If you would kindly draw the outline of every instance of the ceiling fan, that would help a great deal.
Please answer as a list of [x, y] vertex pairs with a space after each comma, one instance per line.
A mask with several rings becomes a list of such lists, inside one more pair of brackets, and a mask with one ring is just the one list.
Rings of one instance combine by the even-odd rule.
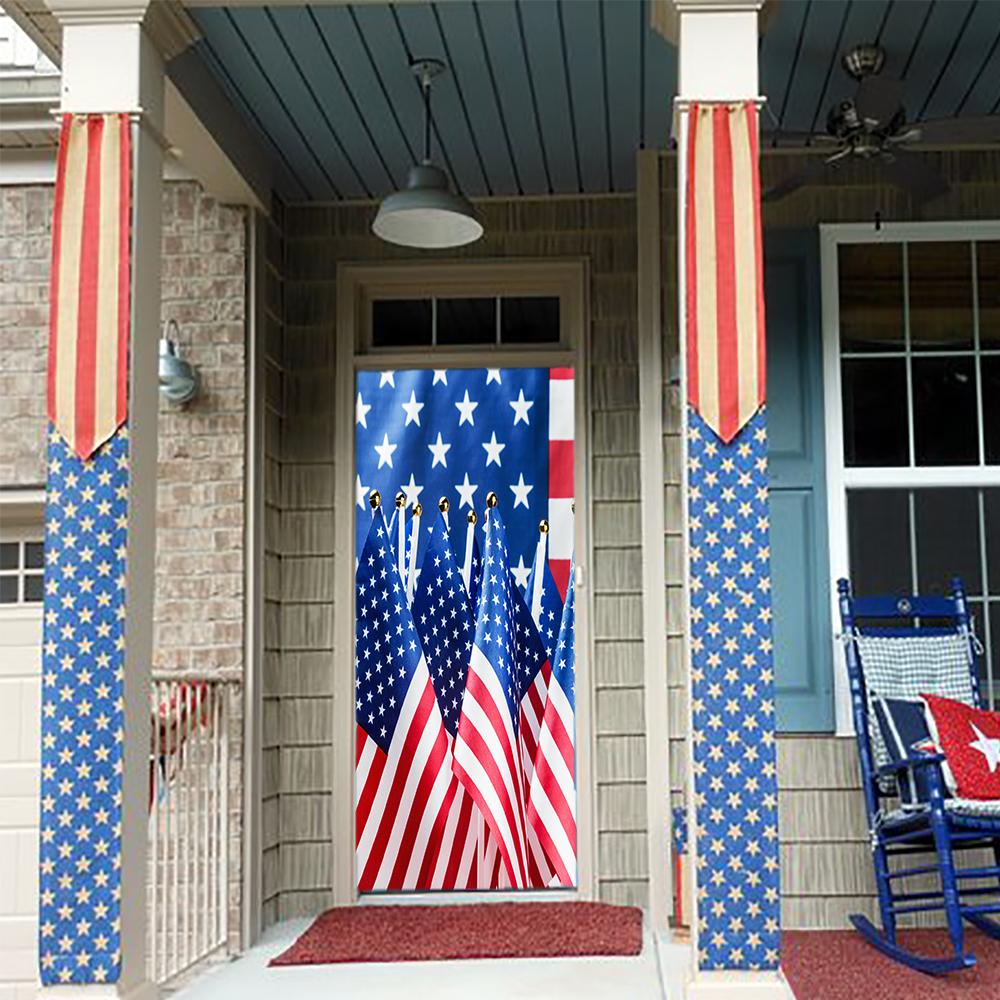
[[829, 111], [824, 132], [811, 133], [773, 132], [767, 137], [773, 147], [825, 145], [831, 149], [829, 155], [781, 181], [763, 195], [764, 201], [776, 201], [809, 184], [822, 182], [828, 172], [853, 159], [877, 163], [890, 182], [905, 190], [919, 203], [944, 194], [949, 188], [947, 181], [911, 151], [918, 144], [954, 145], [1000, 143], [1000, 116], [948, 118], [909, 123], [902, 101], [902, 82], [882, 74], [886, 51], [876, 44], [859, 44], [848, 50], [841, 59], [842, 68], [858, 83], [854, 96], [836, 102]]

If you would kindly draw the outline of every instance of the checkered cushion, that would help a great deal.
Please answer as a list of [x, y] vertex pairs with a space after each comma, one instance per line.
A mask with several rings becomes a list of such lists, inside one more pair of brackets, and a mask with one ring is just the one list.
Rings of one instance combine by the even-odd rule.
[[[868, 635], [857, 635], [855, 639], [860, 658], [868, 699], [868, 718], [875, 721], [874, 702], [875, 697], [907, 699], [917, 698], [924, 692], [974, 705], [974, 700], [967, 639], [957, 634], [937, 636], [917, 636], [895, 637]], [[890, 761], [878, 724], [870, 725], [869, 729], [876, 768], [883, 766]]]

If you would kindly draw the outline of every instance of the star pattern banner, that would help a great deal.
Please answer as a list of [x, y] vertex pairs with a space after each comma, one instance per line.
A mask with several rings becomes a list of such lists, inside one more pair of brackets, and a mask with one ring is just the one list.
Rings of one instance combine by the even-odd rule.
[[120, 971], [121, 835], [126, 566], [129, 465], [127, 427], [122, 427], [88, 459], [81, 459], [53, 426], [49, 427], [42, 662], [39, 884], [39, 949], [41, 982], [47, 984], [116, 982]]
[[512, 570], [519, 586], [525, 588], [536, 548], [540, 519], [550, 521], [548, 562], [563, 596], [573, 547], [573, 457], [574, 399], [572, 369], [509, 368], [479, 369], [359, 371], [355, 410], [356, 432], [356, 553], [359, 557], [368, 531], [367, 498], [372, 489], [378, 489], [389, 512], [396, 492], [404, 491], [409, 511], [418, 501], [425, 507], [415, 565], [422, 566], [439, 497], [449, 497], [452, 544], [460, 564], [465, 550], [466, 512], [476, 510], [479, 516], [477, 535], [480, 548], [484, 545], [482, 512], [488, 492], [496, 491], [509, 533]]
[[696, 896], [699, 968], [706, 970], [772, 970], [778, 968], [780, 941], [779, 859], [775, 714], [768, 506], [766, 413], [759, 410], [730, 444], [723, 444], [697, 412], [688, 408], [688, 460], [691, 695], [695, 825], [691, 832], [696, 854]]

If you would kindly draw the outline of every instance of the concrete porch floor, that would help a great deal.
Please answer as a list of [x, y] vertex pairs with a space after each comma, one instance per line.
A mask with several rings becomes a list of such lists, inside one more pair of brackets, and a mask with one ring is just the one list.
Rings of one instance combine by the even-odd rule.
[[312, 922], [306, 918], [282, 922], [267, 930], [258, 944], [234, 961], [205, 968], [205, 972], [172, 994], [172, 1000], [250, 1000], [356, 998], [367, 1000], [397, 1000], [401, 996], [433, 996], [438, 1000], [509, 1000], [536, 1000], [571, 997], [577, 1000], [591, 998], [628, 997], [632, 1000], [681, 1000], [689, 947], [658, 940], [645, 928], [642, 954], [635, 957], [579, 957], [544, 959], [503, 959], [429, 962], [335, 964], [269, 968], [267, 962], [290, 945]]

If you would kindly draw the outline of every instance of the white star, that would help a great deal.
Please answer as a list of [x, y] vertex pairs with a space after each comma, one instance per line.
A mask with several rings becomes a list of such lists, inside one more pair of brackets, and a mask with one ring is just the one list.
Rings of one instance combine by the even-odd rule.
[[443, 443], [441, 433], [438, 432], [436, 443], [427, 445], [433, 456], [432, 467], [433, 468], [440, 464], [447, 468], [446, 452], [451, 448], [451, 443]]
[[356, 423], [368, 429], [366, 420], [367, 414], [371, 409], [373, 405], [364, 403], [361, 393], [359, 392], [357, 396], [356, 409]]
[[380, 374], [379, 388], [380, 388], [387, 384], [392, 387], [395, 388], [394, 379], [394, 371], [381, 371]]
[[1000, 738], [988, 737], [977, 728], [974, 723], [969, 724], [977, 736], [976, 740], [969, 743], [970, 748], [975, 749], [984, 755], [991, 774], [995, 772], [1000, 761]]
[[460, 496], [459, 508], [467, 504], [474, 509], [473, 495], [478, 488], [478, 484], [470, 484], [467, 471], [464, 476], [464, 483], [454, 485]]
[[494, 381], [499, 385], [501, 384], [501, 377], [499, 369], [487, 369], [487, 377], [486, 384], [488, 385]]
[[465, 390], [463, 401], [454, 403], [460, 413], [460, 417], [459, 426], [467, 422], [474, 427], [474, 417], [473, 412], [479, 404], [477, 401], [470, 401], [468, 390]]
[[514, 494], [514, 508], [516, 509], [520, 504], [527, 508], [529, 507], [528, 498], [528, 494], [534, 488], [533, 485], [526, 485], [524, 481], [523, 473], [521, 473], [517, 484], [511, 485], [510, 488]]
[[523, 419], [526, 425], [530, 424], [528, 415], [528, 411], [533, 405], [534, 400], [525, 400], [523, 389], [519, 391], [519, 395], [517, 400], [509, 401], [509, 405], [514, 409], [514, 425], [516, 426], [519, 421]]
[[500, 454], [507, 445], [497, 442], [495, 432], [492, 432], [490, 442], [483, 442], [482, 447], [486, 450], [487, 454], [486, 463], [487, 467], [494, 462], [499, 466], [501, 466]]
[[413, 473], [411, 472], [410, 478], [408, 484], [401, 484], [400, 489], [406, 494], [406, 505], [410, 507], [415, 506], [424, 487], [416, 485]]
[[516, 585], [523, 590], [527, 585], [531, 570], [531, 566], [525, 566], [523, 556], [519, 556], [517, 567], [511, 567], [511, 571], [514, 577]]
[[440, 382], [446, 385], [448, 384], [447, 379], [447, 370], [439, 370], [435, 369], [433, 375], [432, 387]]
[[398, 445], [389, 443], [387, 433], [384, 435], [382, 444], [373, 446], [379, 457], [378, 469], [382, 468], [386, 463], [391, 469], [393, 466], [392, 455]]
[[360, 475], [356, 475], [356, 503], [362, 510], [366, 508], [367, 504], [367, 498], [370, 491], [370, 487], [363, 485], [361, 479]]
[[415, 422], [420, 427], [420, 412], [425, 404], [421, 402], [417, 402], [415, 398], [415, 392], [411, 390], [410, 400], [400, 405], [406, 414], [406, 418], [404, 426], [408, 426], [411, 422]]

